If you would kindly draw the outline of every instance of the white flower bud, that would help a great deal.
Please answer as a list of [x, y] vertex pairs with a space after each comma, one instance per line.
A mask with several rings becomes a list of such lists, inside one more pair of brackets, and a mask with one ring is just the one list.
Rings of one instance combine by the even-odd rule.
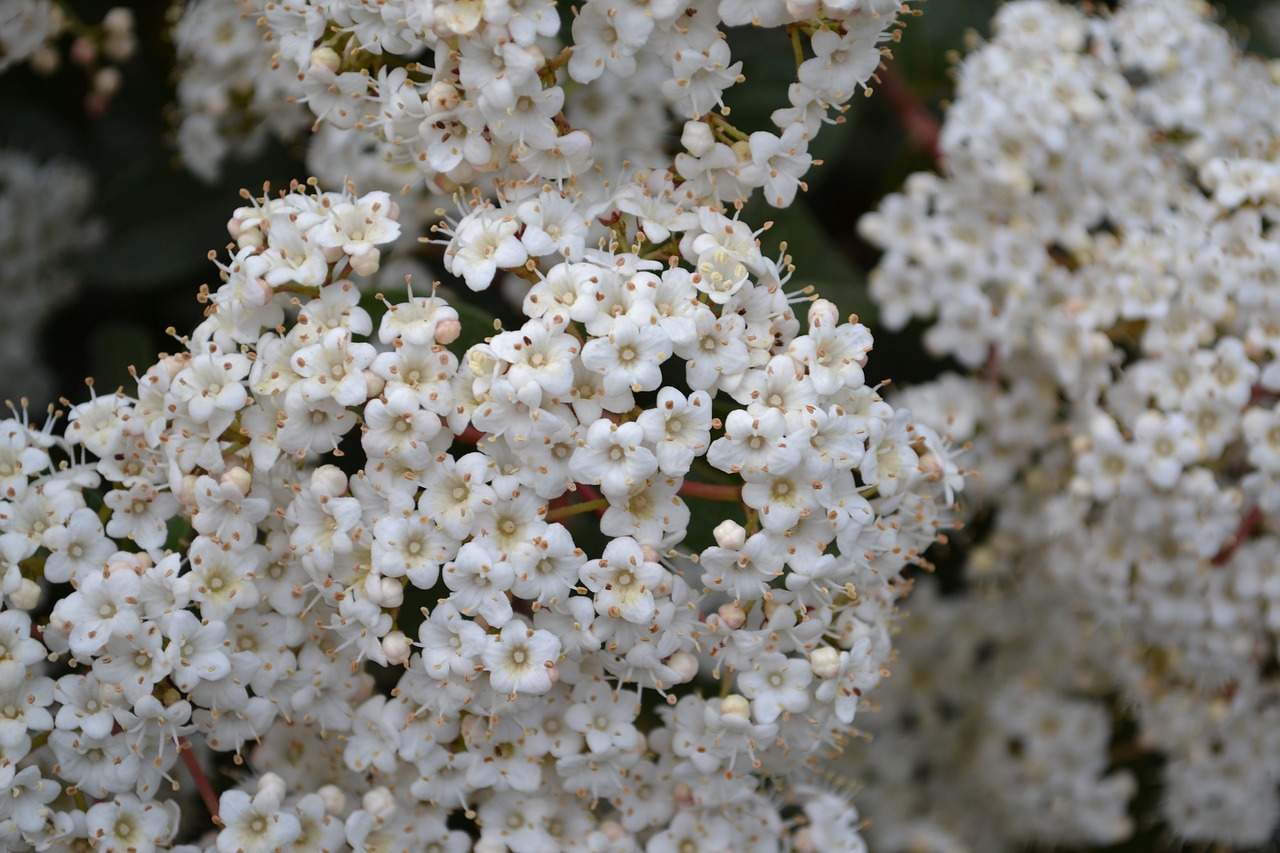
[[368, 391], [367, 392], [370, 399], [374, 398], [380, 395], [385, 387], [385, 379], [372, 371], [366, 368], [363, 372]]
[[714, 528], [713, 535], [718, 546], [728, 550], [739, 550], [744, 546], [746, 539], [746, 531], [744, 527], [731, 519], [727, 519]]
[[412, 647], [404, 633], [394, 629], [382, 638], [381, 645], [389, 665], [399, 665], [408, 661], [411, 653]]
[[397, 579], [384, 577], [379, 580], [381, 603], [384, 608], [394, 608], [398, 607], [403, 603], [404, 595], [404, 586]]
[[105, 32], [114, 36], [126, 35], [132, 32], [134, 27], [134, 15], [132, 10], [126, 7], [118, 6], [107, 11], [102, 20], [102, 26]]
[[335, 465], [322, 465], [313, 472], [310, 481], [310, 485], [313, 492], [318, 495], [332, 497], [338, 497], [345, 493], [347, 486], [347, 479], [345, 473]]
[[321, 787], [317, 792], [323, 803], [327, 814], [334, 815], [340, 814], [345, 810], [346, 797], [342, 790], [335, 785], [329, 784]]
[[117, 94], [122, 86], [123, 79], [120, 70], [112, 65], [100, 69], [94, 74], [92, 85], [94, 94], [103, 98], [109, 98]]
[[22, 578], [16, 590], [8, 595], [9, 603], [16, 609], [30, 611], [38, 606], [41, 595], [41, 590], [38, 584], [30, 579]]
[[374, 247], [370, 247], [359, 253], [349, 256], [352, 269], [358, 274], [364, 276], [370, 276], [378, 270], [380, 262], [380, 251]]
[[726, 603], [717, 609], [717, 614], [724, 625], [732, 630], [736, 630], [742, 627], [746, 620], [747, 616], [746, 611], [741, 607], [732, 603]]
[[809, 656], [810, 665], [814, 675], [821, 679], [829, 679], [835, 677], [840, 672], [840, 652], [835, 648], [828, 646], [820, 646], [812, 651]]
[[811, 327], [832, 329], [840, 325], [840, 316], [839, 311], [835, 304], [825, 299], [818, 299], [811, 304], [808, 315], [808, 322]]
[[341, 66], [341, 58], [338, 53], [331, 48], [327, 47], [321, 47], [312, 51], [310, 58], [310, 67], [323, 67], [336, 74], [339, 70]]
[[434, 111], [443, 112], [453, 110], [461, 100], [457, 88], [445, 81], [437, 81], [430, 86], [425, 99]]
[[691, 120], [686, 122], [683, 128], [681, 139], [682, 146], [694, 157], [703, 157], [713, 149], [715, 141], [711, 128], [706, 122]]
[[279, 803], [287, 796], [287, 787], [285, 782], [282, 777], [272, 772], [267, 772], [258, 780], [257, 789], [259, 793], [264, 793]]
[[677, 673], [680, 683], [686, 683], [692, 680], [697, 674], [699, 670], [698, 658], [686, 651], [678, 651], [669, 657], [666, 664]]
[[175, 493], [175, 497], [185, 506], [193, 508], [197, 506], [195, 495], [195, 485], [198, 478], [195, 474], [187, 474], [182, 477], [180, 489]]
[[749, 718], [750, 714], [750, 702], [746, 697], [740, 694], [731, 694], [722, 700], [721, 705], [721, 713], [724, 715], [730, 715]]
[[362, 809], [373, 815], [377, 818], [386, 819], [392, 816], [396, 809], [396, 803], [394, 795], [384, 786], [379, 786], [367, 792], [362, 799]]
[[224, 485], [233, 485], [242, 496], [247, 496], [252, 486], [252, 474], [242, 467], [236, 466], [225, 471], [220, 478], [220, 482]]

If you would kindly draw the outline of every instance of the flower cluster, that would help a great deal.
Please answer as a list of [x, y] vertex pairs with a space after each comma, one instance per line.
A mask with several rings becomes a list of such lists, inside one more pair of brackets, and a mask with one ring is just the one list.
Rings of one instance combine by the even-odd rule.
[[[180, 83], [180, 146], [190, 166], [211, 176], [228, 148], [261, 138], [265, 132], [298, 132], [300, 112], [276, 108], [285, 97], [306, 107], [317, 132], [311, 147], [312, 164], [323, 176], [328, 165], [340, 179], [360, 167], [383, 184], [449, 192], [497, 173], [508, 180], [558, 180], [588, 173], [594, 164], [614, 172], [623, 165], [666, 166], [677, 152], [676, 171], [706, 195], [731, 203], [759, 188], [776, 207], [789, 205], [810, 165], [809, 141], [875, 73], [893, 36], [902, 0], [699, 0], [591, 0], [566, 10], [552, 0], [385, 2], [273, 2], [197, 0], [187, 6], [177, 30], [178, 47], [189, 63]], [[726, 90], [745, 79], [721, 27], [787, 27], [798, 65], [788, 102], [772, 115], [773, 129], [734, 128], [723, 105]], [[674, 152], [667, 138], [672, 115], [688, 121]], [[204, 34], [213, 27], [220, 37], [210, 40]]]
[[[882, 678], [902, 570], [938, 537], [960, 475], [944, 441], [865, 385], [862, 369], [872, 342], [866, 327], [841, 321], [832, 303], [785, 290], [791, 267], [762, 253], [758, 234], [655, 171], [618, 185], [500, 186], [497, 204], [476, 201], [443, 228], [449, 269], [478, 290], [503, 270], [525, 277], [524, 323], [462, 350], [460, 315], [436, 291], [362, 300], [358, 283], [381, 267], [381, 249], [399, 236], [396, 204], [384, 193], [293, 191], [240, 208], [229, 223], [235, 250], [184, 348], [138, 375], [136, 392], [101, 395], [71, 408], [64, 438], [15, 418], [3, 423], [0, 520], [0, 785], [0, 847], [114, 850], [486, 850], [501, 851], [862, 850], [855, 811], [823, 787], [811, 764], [841, 749], [864, 693]], [[221, 830], [177, 818], [192, 786], [169, 787], [189, 772]], [[253, 773], [209, 779], [207, 750], [246, 758]], [[709, 537], [689, 533], [693, 511]]]
[[73, 38], [67, 53], [69, 59], [89, 73], [93, 88], [87, 102], [90, 111], [100, 111], [121, 86], [121, 73], [115, 65], [129, 60], [136, 47], [133, 11], [122, 5], [108, 9], [99, 24], [93, 25], [81, 21], [70, 6], [58, 0], [11, 0], [0, 14], [0, 73], [24, 61], [40, 74], [51, 74], [60, 68], [63, 56], [57, 43], [66, 37]]
[[0, 399], [15, 399], [23, 395], [44, 402], [54, 397], [38, 341], [41, 322], [78, 288], [78, 276], [73, 272], [75, 257], [101, 240], [101, 225], [87, 217], [92, 197], [92, 181], [84, 168], [60, 159], [43, 163], [18, 150], [0, 150], [0, 249], [6, 261], [0, 267], [0, 289], [6, 304], [0, 315], [0, 358], [6, 367], [0, 374]]
[[[938, 782], [931, 800], [899, 799], [899, 814], [935, 836], [991, 849], [1032, 839], [1110, 844], [1129, 835], [1122, 796], [1134, 788], [1116, 762], [1148, 752], [1163, 757], [1159, 814], [1178, 837], [1253, 846], [1273, 837], [1280, 814], [1280, 740], [1277, 668], [1280, 610], [1275, 514], [1280, 507], [1280, 314], [1276, 294], [1280, 241], [1280, 89], [1267, 63], [1245, 57], [1200, 2], [1135, 0], [1093, 15], [1045, 0], [1025, 0], [1002, 7], [993, 38], [964, 61], [942, 138], [946, 175], [918, 174], [860, 227], [886, 253], [871, 285], [888, 326], [926, 319], [925, 346], [972, 371], [917, 389], [907, 398], [916, 414], [972, 446], [991, 531], [970, 553], [967, 575], [984, 618], [938, 635], [954, 657], [954, 673], [920, 676], [939, 691], [934, 699], [901, 694], [921, 726], [880, 759], [881, 771], [902, 761], [902, 749], [918, 750]], [[1112, 715], [1121, 715], [1133, 742], [1109, 743]], [[935, 751], [931, 745], [958, 739], [967, 746]], [[908, 849], [908, 832], [885, 848]], [[953, 606], [923, 603], [942, 615]]]

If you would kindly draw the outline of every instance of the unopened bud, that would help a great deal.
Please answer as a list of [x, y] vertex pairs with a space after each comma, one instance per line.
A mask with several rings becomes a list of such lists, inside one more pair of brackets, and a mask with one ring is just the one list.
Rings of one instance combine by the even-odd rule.
[[825, 299], [818, 299], [811, 304], [808, 315], [809, 325], [814, 328], [832, 329], [840, 324], [840, 313], [835, 304]]
[[698, 659], [690, 653], [682, 650], [675, 653], [667, 660], [667, 665], [676, 673], [680, 683], [686, 683], [692, 681], [699, 671]]
[[434, 330], [434, 338], [436, 342], [443, 345], [447, 345], [457, 340], [461, 333], [462, 327], [460, 321], [456, 319], [446, 319], [437, 323]]
[[397, 580], [392, 578], [382, 577], [379, 582], [381, 597], [381, 603], [384, 608], [397, 608], [403, 604], [404, 596], [404, 585]]
[[363, 373], [369, 398], [373, 398], [379, 396], [385, 388], [385, 379], [371, 370], [366, 368]]
[[94, 75], [92, 84], [93, 94], [101, 98], [108, 99], [115, 96], [122, 87], [122, 75], [118, 68], [110, 65], [99, 69]]
[[722, 714], [748, 718], [750, 717], [750, 703], [745, 697], [740, 694], [730, 694], [722, 700], [720, 709]]
[[412, 647], [404, 633], [398, 630], [393, 630], [383, 637], [381, 644], [389, 665], [400, 665], [408, 661], [410, 656]]
[[252, 474], [242, 467], [238, 466], [234, 466], [223, 473], [220, 478], [220, 482], [224, 485], [228, 485], [232, 486], [243, 496], [247, 496], [252, 486]]
[[346, 802], [346, 797], [343, 791], [335, 785], [330, 784], [320, 787], [317, 793], [324, 805], [325, 810], [327, 814], [334, 815], [340, 814], [344, 811]]
[[281, 776], [272, 772], [267, 772], [258, 780], [257, 789], [260, 794], [264, 794], [278, 802], [282, 802], [287, 794], [287, 787], [285, 782]]
[[706, 122], [691, 120], [686, 122], [683, 128], [681, 139], [681, 144], [692, 156], [700, 158], [706, 155], [714, 148], [715, 142], [714, 136], [710, 127]]
[[68, 52], [70, 60], [77, 65], [86, 66], [92, 65], [97, 60], [97, 44], [87, 36], [81, 36], [74, 39]]
[[367, 792], [362, 799], [362, 808], [377, 818], [384, 820], [391, 817], [396, 812], [396, 803], [394, 795], [384, 786], [379, 786]]
[[746, 620], [747, 614], [743, 608], [733, 603], [726, 603], [718, 608], [717, 613], [722, 623], [732, 630], [736, 630], [742, 627]]
[[133, 32], [134, 26], [134, 15], [132, 9], [122, 6], [111, 8], [102, 19], [103, 30], [110, 35], [115, 36], [127, 35]]
[[438, 81], [430, 86], [426, 96], [426, 100], [433, 111], [451, 111], [458, 105], [460, 98], [457, 88], [448, 82]]
[[838, 650], [829, 646], [820, 646], [812, 651], [809, 656], [811, 668], [816, 677], [822, 679], [831, 679], [840, 673], [841, 656]]
[[714, 528], [713, 535], [718, 546], [728, 550], [739, 550], [744, 546], [746, 539], [746, 529], [733, 520], [729, 519], [722, 522]]
[[349, 256], [352, 269], [361, 276], [371, 276], [379, 269], [380, 261], [380, 251], [374, 247], [369, 247], [363, 251]]
[[28, 61], [33, 71], [42, 75], [53, 75], [61, 65], [61, 55], [55, 47], [46, 44], [39, 47], [30, 57]]
[[41, 595], [40, 586], [32, 580], [27, 578], [22, 578], [19, 582], [17, 589], [8, 595], [9, 602], [14, 607], [20, 610], [30, 611], [38, 606]]
[[347, 479], [345, 473], [335, 465], [322, 465], [314, 470], [310, 479], [311, 490], [316, 494], [321, 496], [336, 497], [342, 495], [347, 490]]
[[187, 474], [182, 477], [180, 489], [175, 495], [181, 504], [188, 507], [196, 507], [195, 490], [195, 485], [198, 477], [194, 474]]
[[339, 70], [341, 66], [341, 58], [338, 53], [331, 48], [327, 47], [321, 47], [312, 51], [310, 58], [310, 67], [323, 67], [336, 74]]

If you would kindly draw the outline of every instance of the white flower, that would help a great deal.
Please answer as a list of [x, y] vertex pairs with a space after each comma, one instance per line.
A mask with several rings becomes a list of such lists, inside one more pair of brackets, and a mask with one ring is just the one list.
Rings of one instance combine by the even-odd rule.
[[560, 641], [550, 631], [529, 629], [522, 620], [513, 620], [505, 626], [499, 634], [491, 638], [483, 653], [483, 661], [494, 690], [500, 693], [522, 693], [535, 695], [547, 692], [553, 685], [553, 674], [560, 651]]

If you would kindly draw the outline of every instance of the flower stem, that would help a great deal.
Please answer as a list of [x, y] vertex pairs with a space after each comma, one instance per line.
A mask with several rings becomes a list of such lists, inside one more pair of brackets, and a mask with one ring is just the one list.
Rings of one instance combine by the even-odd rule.
[[711, 500], [739, 502], [741, 498], [741, 485], [720, 485], [686, 481], [681, 486], [678, 491], [680, 495]]
[[194, 781], [203, 802], [212, 817], [216, 818], [219, 813], [219, 801], [218, 796], [202, 769], [192, 747], [184, 738], [179, 738], [179, 744], [180, 754], [183, 762]]
[[1262, 510], [1258, 505], [1252, 505], [1243, 517], [1236, 531], [1219, 552], [1212, 558], [1211, 563], [1219, 566], [1228, 562], [1240, 544], [1246, 540], [1262, 520]]
[[608, 500], [602, 497], [575, 504], [557, 507], [548, 511], [543, 518], [548, 522], [556, 521], [571, 516], [608, 508], [609, 504]]
[[924, 148], [935, 162], [940, 162], [942, 158], [940, 139], [941, 126], [939, 121], [911, 92], [903, 81], [893, 69], [879, 71], [880, 86], [890, 107], [911, 137]]

